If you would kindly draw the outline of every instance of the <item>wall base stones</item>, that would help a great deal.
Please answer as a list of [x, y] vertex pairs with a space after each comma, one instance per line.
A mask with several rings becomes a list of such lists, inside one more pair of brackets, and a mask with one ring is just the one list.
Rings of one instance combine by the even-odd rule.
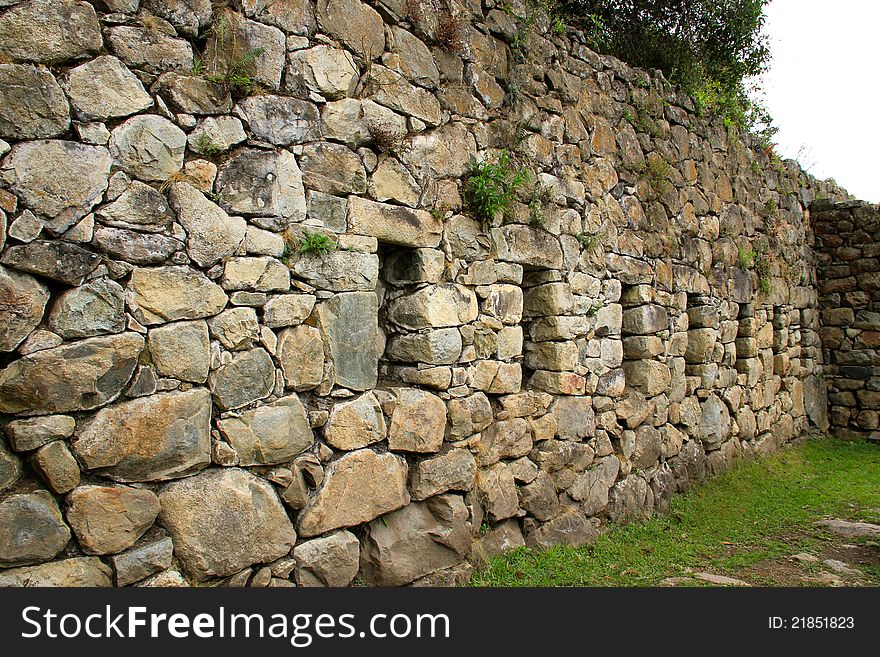
[[[416, 3], [381, 0], [242, 2], [102, 2], [31, 0], [0, 5], [0, 234], [0, 586], [246, 586], [449, 585], [467, 582], [475, 565], [508, 548], [590, 544], [609, 524], [635, 521], [666, 509], [670, 498], [747, 456], [769, 453], [810, 427], [876, 436], [879, 415], [876, 208], [848, 202], [844, 191], [770, 158], [750, 138], [694, 111], [693, 101], [662, 79], [592, 52], [579, 32], [554, 33], [527, 18], [525, 3], [454, 2], [413, 14]], [[503, 149], [531, 175], [502, 213], [478, 220], [466, 185], [475, 162], [495, 159]], [[437, 39], [437, 18], [451, 9], [464, 26], [456, 43]]]

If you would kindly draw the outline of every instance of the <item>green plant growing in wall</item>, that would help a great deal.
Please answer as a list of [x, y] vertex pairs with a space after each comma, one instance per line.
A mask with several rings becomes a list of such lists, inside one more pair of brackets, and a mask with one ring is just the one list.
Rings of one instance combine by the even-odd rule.
[[672, 169], [668, 162], [659, 155], [653, 157], [649, 156], [643, 166], [637, 168], [636, 171], [640, 176], [648, 182], [655, 191], [662, 192], [668, 184]]
[[546, 215], [554, 199], [554, 192], [552, 187], [541, 184], [531, 194], [529, 203], [530, 221], [534, 226], [543, 227], [546, 225]]
[[514, 199], [518, 189], [528, 182], [529, 174], [526, 169], [518, 166], [510, 152], [503, 149], [494, 161], [487, 159], [475, 165], [473, 170], [467, 180], [465, 188], [470, 208], [478, 219], [490, 222], [507, 210]]
[[234, 25], [237, 13], [227, 7], [218, 14], [208, 31], [208, 46], [205, 51], [206, 57], [195, 62], [192, 70], [209, 81], [220, 86], [236, 95], [245, 95], [252, 92], [257, 85], [253, 77], [255, 66], [258, 59], [265, 51], [263, 47], [250, 48]]
[[322, 256], [336, 248], [336, 244], [326, 235], [321, 233], [305, 231], [301, 237], [298, 248], [298, 253], [302, 255], [310, 253], [315, 253]]
[[200, 153], [212, 157], [217, 155], [223, 150], [220, 146], [213, 143], [205, 132], [202, 132], [197, 139], [196, 150]]
[[590, 317], [595, 316], [601, 309], [605, 307], [605, 302], [602, 298], [599, 301], [591, 305], [589, 309], [587, 310], [586, 315]]
[[585, 232], [577, 234], [576, 238], [586, 252], [591, 252], [595, 251], [601, 242], [601, 236], [599, 232], [593, 233], [588, 233]]
[[757, 253], [754, 249], [739, 247], [738, 250], [738, 262], [741, 269], [748, 270], [754, 266], [755, 260]]

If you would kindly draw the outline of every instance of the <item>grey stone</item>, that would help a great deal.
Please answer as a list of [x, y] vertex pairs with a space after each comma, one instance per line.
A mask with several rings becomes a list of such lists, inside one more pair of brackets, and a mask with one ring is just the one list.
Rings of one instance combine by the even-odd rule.
[[72, 436], [75, 428], [75, 421], [72, 417], [60, 415], [47, 416], [15, 420], [8, 423], [5, 428], [6, 434], [13, 449], [19, 452], [35, 450], [51, 441], [64, 439]]
[[206, 467], [210, 462], [210, 426], [212, 409], [210, 396], [205, 389], [199, 388], [184, 392], [161, 393], [117, 404], [101, 410], [92, 419], [79, 424], [72, 446], [79, 460], [87, 470], [120, 482], [159, 481], [185, 476]]
[[293, 91], [301, 85], [310, 93], [319, 94], [330, 100], [335, 100], [352, 95], [359, 78], [359, 72], [352, 56], [347, 51], [323, 45], [318, 45], [311, 48], [295, 51], [288, 55], [287, 88]]
[[380, 586], [395, 586], [407, 584], [422, 576], [458, 564], [467, 554], [472, 544], [467, 510], [461, 497], [456, 495], [441, 495], [425, 502], [417, 502], [373, 522], [368, 527], [361, 553], [361, 571], [368, 582]]
[[135, 318], [144, 325], [152, 325], [184, 319], [196, 319], [214, 315], [224, 308], [228, 299], [222, 288], [209, 280], [202, 274], [187, 267], [136, 268], [132, 273], [126, 294], [126, 301]]
[[304, 280], [316, 288], [334, 291], [371, 291], [375, 289], [379, 270], [379, 259], [375, 254], [338, 250], [334, 250], [324, 254], [310, 253], [301, 254], [293, 264], [292, 271], [295, 276]]
[[350, 49], [367, 60], [375, 59], [383, 53], [385, 46], [384, 24], [380, 15], [373, 9], [358, 0], [317, 0], [316, 13], [319, 27], [327, 34], [337, 39]]
[[31, 493], [13, 494], [0, 501], [0, 566], [5, 567], [38, 563], [51, 559], [60, 553], [70, 539], [70, 530], [64, 522], [54, 498], [48, 491], [39, 490]]
[[652, 334], [669, 328], [668, 314], [665, 308], [655, 305], [648, 304], [625, 309], [623, 315], [622, 331], [627, 334], [644, 335]]
[[156, 541], [137, 546], [111, 557], [117, 586], [125, 586], [144, 579], [156, 573], [169, 569], [172, 565], [173, 549], [173, 541], [167, 537]]
[[192, 477], [168, 484], [158, 493], [161, 505], [160, 522], [173, 538], [175, 555], [195, 578], [201, 580], [232, 575], [255, 563], [268, 563], [286, 555], [296, 542], [296, 533], [275, 492], [269, 483], [237, 467], [211, 470]]
[[493, 420], [493, 411], [488, 398], [485, 394], [480, 392], [460, 399], [453, 399], [449, 401], [448, 413], [449, 425], [449, 437], [455, 439], [465, 437], [480, 432], [491, 424]]
[[623, 362], [623, 367], [628, 385], [649, 397], [658, 395], [668, 390], [672, 380], [670, 368], [665, 364], [655, 360], [636, 360]]
[[66, 516], [85, 554], [101, 555], [118, 553], [129, 548], [146, 532], [156, 519], [160, 510], [158, 497], [151, 491], [123, 486], [102, 486], [86, 485], [77, 488], [68, 494]]
[[378, 299], [374, 292], [348, 292], [335, 295], [332, 299], [317, 305], [315, 310], [317, 325], [322, 331], [333, 365], [334, 383], [358, 391], [368, 390], [375, 386], [378, 375], [377, 337], [378, 333]]
[[316, 106], [310, 102], [283, 96], [262, 95], [249, 97], [236, 104], [236, 114], [248, 123], [250, 129], [257, 138], [278, 146], [284, 146], [316, 140], [320, 137], [319, 116]]
[[707, 400], [701, 404], [702, 416], [701, 426], [702, 432], [702, 439], [707, 446], [717, 446], [726, 440], [730, 434], [731, 420], [727, 405], [715, 394], [709, 396]]
[[109, 27], [105, 32], [108, 46], [112, 52], [129, 66], [154, 74], [160, 74], [170, 70], [189, 71], [193, 62], [193, 53], [192, 48], [187, 41], [162, 33], [158, 33], [138, 27], [121, 25]]
[[209, 200], [196, 188], [186, 183], [176, 183], [171, 187], [170, 196], [171, 206], [177, 214], [178, 219], [188, 233], [188, 254], [199, 266], [208, 267], [236, 252], [244, 239], [247, 225], [243, 218], [228, 216], [223, 209]]
[[493, 523], [516, 515], [519, 509], [518, 495], [516, 485], [509, 467], [505, 462], [495, 464], [488, 468], [480, 470], [477, 475], [476, 486], [480, 499], [489, 519]]
[[469, 491], [474, 487], [477, 470], [477, 463], [473, 456], [467, 449], [452, 449], [445, 454], [421, 461], [412, 466], [410, 474], [410, 491], [413, 500], [422, 500], [450, 490]]
[[597, 465], [581, 474], [567, 492], [570, 497], [581, 504], [581, 509], [587, 516], [597, 514], [607, 506], [609, 499], [609, 491], [614, 484], [620, 469], [620, 462], [616, 456], [609, 456], [600, 460]]
[[153, 363], [160, 375], [195, 383], [204, 383], [207, 379], [210, 367], [210, 342], [206, 323], [201, 320], [170, 323], [150, 330], [148, 337], [148, 346]]
[[306, 213], [305, 195], [301, 172], [293, 155], [286, 151], [274, 152], [243, 148], [234, 151], [232, 155], [220, 168], [217, 180], [217, 188], [219, 192], [219, 202], [226, 211], [261, 217], [256, 223], [265, 229], [281, 231], [290, 223], [296, 223], [305, 219]]
[[142, 115], [128, 119], [112, 131], [109, 144], [110, 152], [118, 165], [128, 174], [139, 179], [149, 181], [165, 181], [182, 168], [187, 136], [176, 126], [168, 120], [157, 115]]
[[280, 258], [284, 255], [286, 245], [283, 237], [273, 232], [261, 229], [254, 226], [248, 226], [245, 238], [244, 247], [247, 253], [253, 255], [262, 255]]
[[275, 369], [271, 357], [263, 348], [257, 348], [238, 353], [230, 362], [211, 372], [208, 378], [208, 383], [217, 405], [224, 410], [236, 409], [266, 397], [271, 393], [275, 385]]
[[48, 321], [50, 328], [66, 339], [88, 337], [101, 334], [122, 332], [125, 328], [124, 299], [124, 290], [118, 283], [105, 278], [100, 278], [63, 293], [56, 301], [51, 310]]
[[0, 266], [0, 351], [11, 351], [17, 348], [40, 323], [49, 297], [49, 290], [41, 283], [31, 276]]
[[27, 355], [0, 371], [0, 412], [27, 415], [35, 415], [74, 411], [93, 410], [115, 399], [130, 379], [144, 345], [143, 337], [135, 333], [125, 333], [113, 336], [92, 338]]
[[211, 319], [208, 323], [211, 335], [219, 341], [226, 348], [232, 350], [241, 350], [250, 348], [260, 339], [257, 315], [255, 309], [244, 307], [237, 307], [225, 310]]
[[7, 248], [0, 261], [7, 266], [72, 285], [80, 285], [83, 280], [99, 263], [100, 257], [96, 254], [77, 245], [60, 242], [39, 240], [26, 244]]
[[555, 487], [552, 479], [546, 472], [540, 471], [532, 482], [518, 488], [519, 504], [528, 514], [542, 521], [549, 521], [556, 515], [559, 505]]
[[631, 460], [633, 467], [643, 469], [647, 468], [655, 464], [660, 457], [661, 453], [661, 436], [659, 431], [652, 426], [644, 425], [638, 428], [635, 432], [635, 449], [632, 455]]
[[562, 267], [563, 257], [561, 248], [557, 239], [549, 233], [543, 230], [523, 225], [515, 224], [492, 230], [491, 234], [499, 260], [548, 269], [558, 269]]
[[185, 244], [181, 241], [164, 235], [144, 233], [117, 228], [99, 227], [93, 234], [92, 245], [100, 251], [114, 259], [141, 265], [158, 264], [164, 264], [174, 253], [184, 250]]
[[371, 100], [361, 100], [349, 98], [327, 103], [323, 107], [321, 115], [325, 138], [342, 142], [351, 147], [356, 147], [375, 142], [376, 132], [386, 133], [402, 141], [407, 135], [406, 118], [397, 114], [392, 110], [382, 106]]
[[175, 107], [181, 112], [194, 115], [228, 113], [232, 107], [232, 100], [229, 91], [221, 84], [213, 82], [204, 78], [191, 75], [170, 72], [162, 74], [152, 88], [169, 99], [171, 105]]
[[324, 347], [320, 332], [313, 327], [300, 325], [292, 328], [285, 329], [280, 333], [276, 352], [283, 372], [286, 387], [299, 391], [313, 389], [319, 386], [323, 380], [324, 366]]
[[334, 195], [363, 194], [367, 187], [366, 173], [359, 157], [351, 150], [343, 145], [326, 142], [319, 142], [305, 145], [299, 160], [305, 186], [311, 189]]
[[80, 471], [79, 466], [64, 441], [53, 441], [39, 448], [31, 457], [30, 464], [40, 477], [55, 493], [60, 494], [66, 493], [78, 485], [80, 481]]
[[133, 181], [130, 187], [123, 192], [114, 202], [100, 208], [96, 213], [98, 220], [106, 225], [146, 232], [160, 232], [166, 230], [171, 224], [175, 218], [164, 195], [147, 185], [139, 181]]
[[[45, 227], [45, 223], [34, 215], [30, 210], [26, 210], [9, 225], [8, 232], [9, 237], [24, 243], [28, 243], [33, 241], [38, 238]], [[1, 248], [3, 243], [0, 243]]]
[[442, 445], [446, 424], [446, 404], [437, 396], [422, 390], [407, 388], [396, 388], [392, 391], [396, 397], [396, 405], [392, 414], [388, 437], [388, 445], [391, 450], [411, 452], [425, 452], [430, 453], [438, 451]]
[[356, 537], [348, 531], [339, 531], [327, 536], [304, 542], [294, 548], [293, 554], [296, 564], [294, 576], [298, 586], [312, 586], [341, 587], [348, 586], [357, 574], [359, 569], [360, 544]]
[[449, 328], [429, 331], [422, 333], [402, 335], [394, 337], [390, 342], [387, 348], [386, 354], [390, 359], [405, 362], [419, 362], [439, 365], [456, 363], [461, 353], [462, 347], [461, 333], [455, 328]]
[[239, 119], [229, 116], [222, 116], [218, 117], [209, 117], [201, 120], [189, 134], [187, 140], [189, 149], [195, 153], [213, 156], [228, 149], [233, 146], [246, 140], [247, 136]]
[[225, 290], [251, 290], [259, 292], [280, 291], [287, 291], [290, 287], [290, 273], [288, 268], [275, 258], [269, 257], [235, 257], [226, 261], [220, 283]]
[[288, 34], [303, 35], [313, 34], [315, 27], [314, 5], [308, 0], [277, 0], [273, 2], [267, 2], [263, 0], [243, 0], [242, 5], [248, 17], [257, 17], [260, 22], [278, 27]]
[[278, 328], [300, 324], [309, 317], [314, 307], [316, 299], [314, 295], [296, 294], [272, 296], [263, 308], [263, 322], [271, 328]]
[[166, 20], [182, 33], [194, 37], [210, 24], [212, 17], [212, 6], [210, 0], [142, 0], [143, 7], [152, 13]]
[[374, 202], [351, 195], [348, 205], [348, 218], [350, 231], [357, 234], [372, 236], [383, 242], [414, 247], [438, 247], [442, 232], [442, 222], [427, 211]]
[[380, 455], [367, 448], [345, 454], [330, 464], [325, 473], [324, 484], [315, 497], [311, 499], [299, 517], [298, 532], [305, 537], [316, 536], [337, 528], [348, 527], [363, 523], [407, 505], [410, 500], [406, 487], [407, 473], [406, 462], [400, 457], [388, 453]]
[[287, 462], [313, 445], [314, 439], [304, 407], [296, 395], [291, 395], [274, 402], [243, 413], [238, 417], [233, 417], [220, 420], [218, 424], [221, 433], [237, 454], [240, 466], [266, 465]]
[[509, 519], [497, 524], [487, 531], [482, 528], [472, 547], [471, 554], [471, 559], [481, 566], [487, 566], [493, 558], [506, 552], [524, 547], [525, 543], [519, 524], [515, 519]]
[[0, 64], [0, 137], [19, 139], [28, 139], [54, 137], [65, 133], [70, 125], [69, 109], [63, 90], [50, 71], [35, 66], [11, 64]]
[[41, 565], [17, 568], [0, 572], [0, 587], [108, 587], [112, 585], [112, 571], [96, 557], [75, 557]]
[[373, 66], [369, 71], [366, 81], [366, 88], [372, 99], [376, 102], [389, 108], [423, 122], [430, 126], [438, 126], [441, 121], [441, 107], [439, 102], [433, 94], [424, 89], [411, 85], [397, 72], [384, 66]]
[[612, 489], [609, 495], [608, 512], [609, 519], [614, 523], [623, 524], [635, 519], [643, 519], [650, 516], [651, 510], [648, 504], [648, 497], [649, 489], [646, 481], [637, 475], [629, 475], [617, 483]]
[[69, 141], [55, 140], [45, 140], [17, 143], [3, 162], [0, 170], [11, 191], [17, 195], [25, 205], [41, 215], [54, 218], [63, 212], [71, 215], [68, 226], [74, 223], [100, 201], [102, 195], [107, 188], [112, 159], [106, 147], [84, 145]]
[[124, 117], [141, 112], [152, 106], [153, 101], [138, 78], [116, 57], [106, 55], [101, 56], [70, 70], [68, 77], [69, 93], [72, 105], [80, 119], [90, 121]]
[[21, 472], [21, 465], [20, 461], [14, 454], [9, 451], [4, 440], [0, 437], [0, 494], [17, 482]]
[[880, 537], [880, 525], [862, 522], [854, 522], [835, 519], [824, 519], [813, 523], [814, 525], [841, 536], [859, 538], [876, 538]]
[[0, 54], [14, 60], [44, 63], [59, 63], [66, 60], [77, 59], [98, 51], [102, 46], [102, 38], [96, 13], [92, 5], [86, 2], [77, 2], [69, 0], [32, 0], [10, 9], [0, 16]]
[[478, 307], [476, 296], [473, 291], [464, 286], [448, 283], [425, 286], [412, 293], [399, 297], [389, 304], [388, 316], [391, 321], [400, 326], [412, 330], [458, 326], [469, 323], [477, 319]]
[[434, 88], [440, 83], [440, 75], [431, 53], [427, 46], [420, 40], [407, 31], [395, 26], [392, 30], [393, 50], [397, 55], [396, 65], [407, 78], [413, 83], [430, 88]]
[[324, 437], [327, 443], [337, 449], [349, 451], [362, 448], [385, 439], [387, 429], [382, 410], [373, 392], [368, 392], [353, 400], [335, 404], [331, 411], [324, 429]]
[[586, 518], [583, 512], [575, 508], [570, 508], [565, 510], [548, 522], [525, 536], [525, 544], [530, 547], [541, 549], [547, 549], [559, 545], [569, 545], [573, 547], [579, 547], [591, 544], [598, 538], [599, 533], [595, 526]]

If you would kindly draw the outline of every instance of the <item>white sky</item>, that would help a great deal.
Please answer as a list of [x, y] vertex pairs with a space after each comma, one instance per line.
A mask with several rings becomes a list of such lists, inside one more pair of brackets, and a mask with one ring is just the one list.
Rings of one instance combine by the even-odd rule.
[[833, 178], [857, 198], [880, 203], [880, 1], [871, 0], [773, 0], [766, 9], [765, 33], [769, 36], [773, 57], [770, 70], [763, 78], [766, 105], [780, 130], [775, 137], [777, 153], [783, 157], [797, 159], [808, 172], [818, 178]]

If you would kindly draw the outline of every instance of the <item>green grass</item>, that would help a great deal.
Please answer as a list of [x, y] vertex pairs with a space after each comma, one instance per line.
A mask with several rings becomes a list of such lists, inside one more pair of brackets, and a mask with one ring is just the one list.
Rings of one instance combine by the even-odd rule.
[[[880, 522], [880, 447], [866, 443], [824, 439], [806, 441], [765, 459], [743, 463], [682, 496], [673, 497], [669, 514], [631, 525], [615, 527], [599, 537], [593, 545], [581, 548], [557, 547], [542, 552], [523, 548], [495, 558], [489, 566], [473, 575], [472, 586], [656, 586], [666, 577], [683, 576], [691, 570], [706, 570], [734, 577], [741, 577], [744, 569], [804, 551], [819, 552], [831, 539], [812, 526], [812, 521], [829, 516], [854, 520]], [[875, 585], [880, 584], [880, 557], [871, 564], [858, 566]], [[767, 583], [758, 574], [749, 580], [758, 584]]]

